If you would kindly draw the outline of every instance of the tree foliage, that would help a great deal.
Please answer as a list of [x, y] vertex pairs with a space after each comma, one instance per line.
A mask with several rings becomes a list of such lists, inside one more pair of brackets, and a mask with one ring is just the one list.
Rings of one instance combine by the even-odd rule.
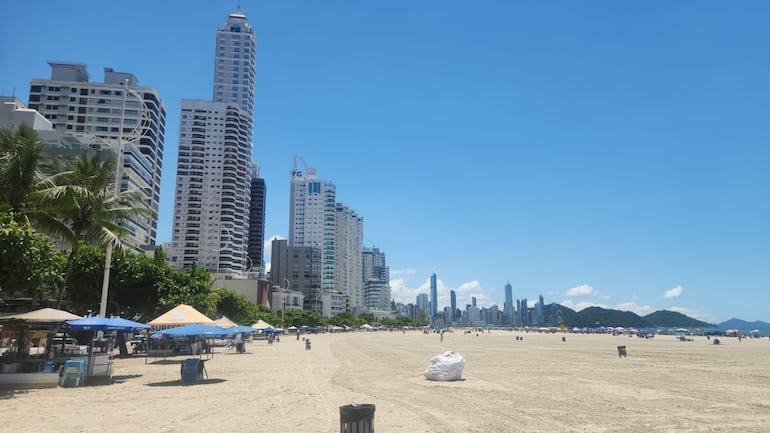
[[30, 297], [36, 301], [48, 298], [61, 280], [65, 259], [63, 254], [56, 251], [50, 239], [46, 236], [38, 233], [28, 225], [18, 223], [10, 212], [0, 212], [0, 292], [4, 296], [21, 296]]
[[202, 313], [212, 318], [216, 313], [217, 295], [211, 287], [211, 282], [210, 273], [204, 269], [194, 266], [186, 270], [170, 273], [168, 277], [162, 283], [159, 289], [159, 305], [166, 310], [174, 307], [182, 303], [190, 305]]

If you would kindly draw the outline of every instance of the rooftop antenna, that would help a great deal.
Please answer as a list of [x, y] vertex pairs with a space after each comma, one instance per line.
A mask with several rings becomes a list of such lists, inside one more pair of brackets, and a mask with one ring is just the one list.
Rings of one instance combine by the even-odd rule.
[[240, 4], [240, 0], [237, 0], [237, 10], [240, 11], [241, 9]]

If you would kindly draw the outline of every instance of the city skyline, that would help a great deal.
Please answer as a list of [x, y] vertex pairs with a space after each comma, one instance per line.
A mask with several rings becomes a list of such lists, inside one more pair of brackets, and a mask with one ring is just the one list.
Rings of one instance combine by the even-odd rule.
[[[533, 4], [395, 1], [380, 5], [343, 2], [268, 4], [240, 3], [256, 34], [257, 48], [254, 106], [254, 156], [267, 189], [265, 238], [288, 238], [289, 182], [293, 155], [300, 154], [337, 186], [337, 198], [366, 219], [365, 247], [378, 247], [388, 255], [393, 298], [408, 304], [428, 288], [431, 271], [439, 274], [439, 295], [455, 289], [459, 306], [476, 297], [481, 305], [504, 304], [504, 284], [511, 282], [514, 298], [536, 299], [538, 293], [572, 308], [595, 304], [642, 313], [669, 308], [712, 323], [738, 317], [748, 320], [770, 320], [762, 306], [770, 300], [770, 161], [767, 96], [770, 92], [770, 62], [766, 55], [768, 3], [746, 2], [737, 7], [716, 2], [659, 5], [655, 9], [609, 2]], [[15, 95], [26, 104], [31, 80], [47, 77], [49, 59], [86, 63], [93, 72], [107, 66], [136, 75], [141, 85], [155, 87], [168, 108], [157, 242], [170, 241], [181, 99], [211, 100], [215, 31], [236, 8], [236, 2], [132, 2], [106, 10], [93, 0], [71, 4], [42, 0], [33, 4], [14, 2], [3, 6], [7, 22], [0, 34], [10, 44], [1, 52], [0, 95]], [[56, 30], [56, 37], [29, 30], [27, 19], [34, 16], [38, 25]], [[158, 30], [146, 33], [115, 25], [116, 18]]]

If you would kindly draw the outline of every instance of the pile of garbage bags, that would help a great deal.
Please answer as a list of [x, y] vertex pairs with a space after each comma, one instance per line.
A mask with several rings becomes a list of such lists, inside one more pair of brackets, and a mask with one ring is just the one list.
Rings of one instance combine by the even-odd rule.
[[465, 363], [465, 359], [458, 352], [447, 351], [442, 354], [434, 356], [430, 361], [428, 366], [423, 373], [426, 379], [437, 381], [453, 381], [462, 380], [462, 374]]

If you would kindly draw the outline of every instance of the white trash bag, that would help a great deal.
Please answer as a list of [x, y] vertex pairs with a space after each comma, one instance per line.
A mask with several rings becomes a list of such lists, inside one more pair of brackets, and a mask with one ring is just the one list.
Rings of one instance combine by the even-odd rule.
[[462, 380], [462, 372], [465, 364], [465, 360], [459, 353], [448, 351], [442, 354], [434, 356], [430, 361], [428, 366], [423, 373], [426, 379], [438, 381], [453, 381]]

